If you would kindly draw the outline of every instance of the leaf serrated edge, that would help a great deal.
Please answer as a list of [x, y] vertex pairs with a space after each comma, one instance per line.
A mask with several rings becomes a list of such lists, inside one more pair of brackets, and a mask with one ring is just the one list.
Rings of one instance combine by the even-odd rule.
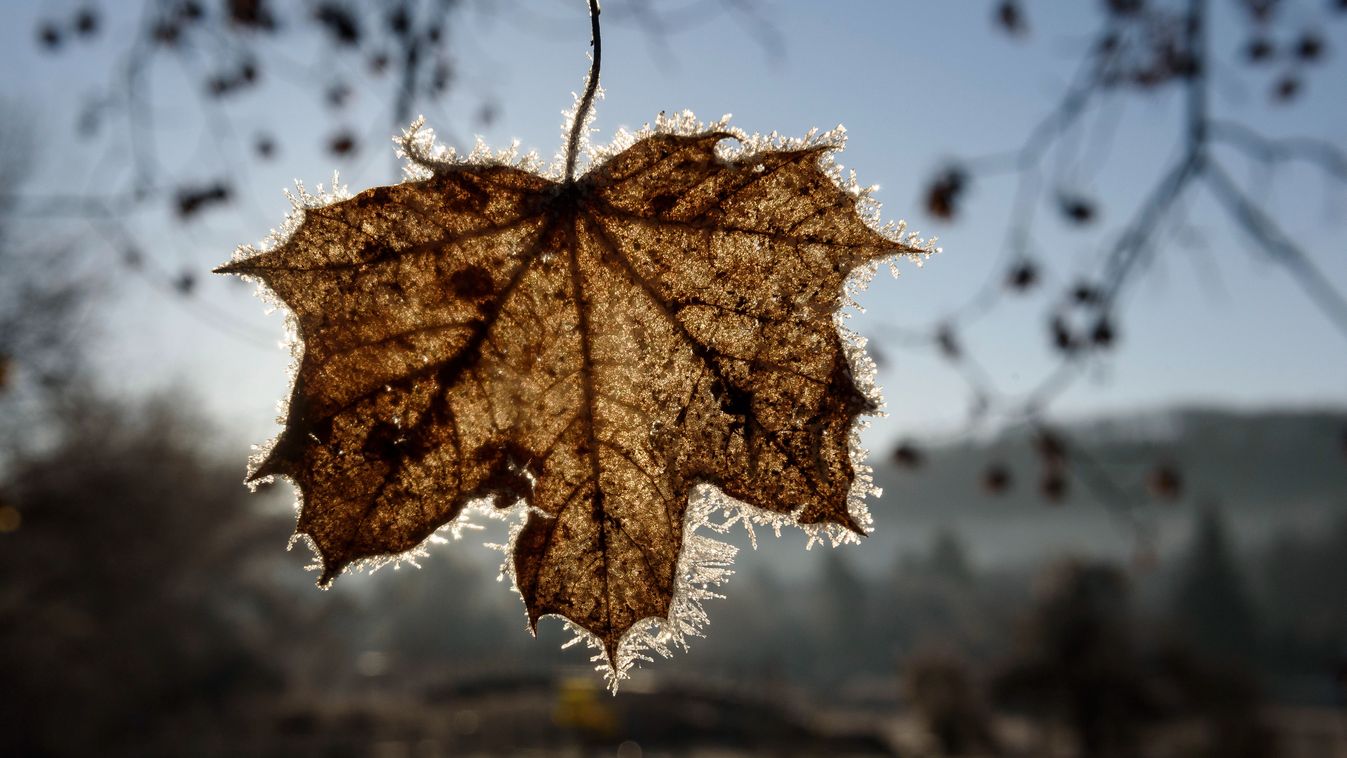
[[[864, 312], [855, 298], [871, 281], [881, 260], [888, 263], [893, 276], [898, 276], [897, 260], [904, 257], [918, 265], [941, 249], [908, 229], [904, 221], [883, 223], [873, 187], [864, 187], [834, 159], [847, 143], [844, 126], [825, 131], [814, 129], [801, 138], [747, 133], [729, 124], [730, 114], [704, 124], [689, 109], [666, 115], [634, 132], [620, 128], [609, 145], [594, 147], [590, 141], [592, 108], [582, 129], [583, 173], [647, 137], [664, 134], [697, 136], [719, 131], [731, 136], [717, 146], [717, 156], [726, 161], [743, 161], [760, 152], [820, 148], [819, 169], [856, 200], [856, 212], [868, 227], [900, 248], [886, 258], [868, 261], [852, 271], [843, 285], [843, 303], [833, 316], [856, 386], [876, 410], [856, 418], [849, 432], [849, 451], [854, 477], [847, 497], [849, 515], [867, 534], [874, 529], [866, 498], [879, 496], [860, 434], [869, 424], [864, 415], [882, 417], [884, 406], [874, 363], [865, 351], [866, 339], [845, 326], [853, 311]], [[566, 619], [558, 617], [574, 636], [563, 648], [583, 643], [595, 652], [591, 660], [613, 694], [634, 666], [656, 654], [668, 659], [676, 648], [687, 649], [690, 637], [701, 637], [710, 620], [701, 602], [723, 597], [714, 590], [729, 580], [738, 548], [697, 532], [703, 528], [724, 535], [734, 524], [742, 524], [756, 550], [756, 526], [768, 527], [779, 538], [783, 526], [794, 526], [806, 533], [808, 550], [816, 544], [840, 545], [860, 542], [859, 535], [837, 524], [796, 524], [795, 513], [779, 514], [743, 503], [704, 483], [691, 492], [668, 619], [648, 618], [636, 624], [619, 640], [616, 661], [610, 661], [600, 638]], [[517, 140], [504, 150], [493, 151], [479, 138], [466, 156], [439, 143], [421, 115], [394, 142], [405, 163], [403, 184], [429, 179], [438, 171], [469, 166], [503, 165], [523, 169], [559, 182], [565, 157], [559, 154], [545, 170], [536, 152], [520, 153]], [[428, 555], [429, 544], [460, 539], [466, 531], [480, 528], [475, 519], [482, 516], [511, 523], [506, 544], [488, 546], [504, 553], [499, 579], [509, 578], [512, 591], [521, 598], [511, 559], [531, 507], [522, 501], [503, 509], [481, 500], [467, 503], [460, 513], [411, 550], [394, 555], [368, 557], [347, 565], [341, 573], [412, 563]], [[299, 181], [284, 223], [259, 244], [237, 247], [231, 263], [283, 246], [303, 223], [305, 211], [343, 201], [351, 196], [334, 173], [331, 189], [309, 193]], [[278, 422], [283, 429], [304, 349], [294, 315], [257, 277], [246, 275], [270, 310], [282, 309], [286, 315], [286, 345], [291, 353], [289, 390], [278, 405]], [[307, 543], [315, 559], [308, 569], [323, 572], [323, 557], [310, 536], [296, 532], [288, 544]], [[268, 443], [254, 447], [249, 473], [256, 470], [279, 439], [280, 433]], [[297, 519], [303, 504], [301, 490], [295, 486]], [[250, 486], [272, 481], [274, 477], [250, 478]], [[568, 133], [575, 117], [573, 109], [562, 131]]]

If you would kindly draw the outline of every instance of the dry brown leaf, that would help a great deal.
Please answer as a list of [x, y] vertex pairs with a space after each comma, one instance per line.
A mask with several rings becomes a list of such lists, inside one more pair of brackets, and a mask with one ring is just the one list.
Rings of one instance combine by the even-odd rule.
[[679, 586], [691, 490], [709, 483], [734, 500], [803, 525], [864, 533], [853, 425], [876, 404], [859, 383], [837, 320], [849, 275], [887, 256], [927, 254], [931, 247], [867, 223], [865, 193], [841, 186], [828, 154], [840, 146], [839, 133], [791, 144], [758, 142], [727, 159], [717, 146], [747, 138], [722, 124], [693, 128], [686, 117], [640, 135], [571, 182], [550, 179], [508, 162], [431, 160], [415, 127], [402, 143], [423, 178], [326, 204], [310, 199], [286, 238], [267, 251], [247, 250], [218, 271], [256, 277], [290, 309], [302, 349], [283, 431], [249, 478], [289, 477], [303, 493], [297, 532], [311, 539], [322, 562], [322, 585], [354, 563], [410, 552], [485, 497], [502, 509], [526, 502], [528, 519], [512, 544], [512, 573], [532, 624], [555, 613], [595, 636], [615, 669], [623, 636], [646, 619], [669, 619]]

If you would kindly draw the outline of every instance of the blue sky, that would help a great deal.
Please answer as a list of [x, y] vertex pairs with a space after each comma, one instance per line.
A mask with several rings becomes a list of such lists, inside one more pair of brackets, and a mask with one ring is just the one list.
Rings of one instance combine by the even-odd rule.
[[[845, 123], [851, 140], [840, 159], [865, 184], [877, 184], [885, 216], [938, 236], [945, 251], [919, 270], [905, 263], [897, 281], [882, 272], [863, 299], [869, 312], [852, 320], [857, 331], [874, 335], [889, 325], [924, 328], [1001, 272], [1013, 177], [992, 178], [975, 186], [959, 222], [938, 224], [921, 208], [921, 188], [944, 159], [1015, 148], [1065, 88], [1095, 20], [1093, 3], [1030, 3], [1031, 36], [1016, 41], [992, 29], [989, 2], [764, 2], [780, 53], [759, 43], [752, 24], [721, 14], [654, 39], [621, 18], [620, 0], [610, 0], [604, 19], [604, 99], [598, 107], [599, 142], [620, 126], [637, 127], [661, 111], [692, 109], [705, 120], [731, 112], [738, 128], [791, 135]], [[201, 110], [193, 60], [158, 66], [151, 78], [158, 149], [170, 173], [205, 180], [224, 172], [234, 175], [241, 198], [235, 207], [180, 225], [158, 209], [125, 218], [157, 262], [200, 274], [199, 300], [185, 303], [117, 269], [115, 239], [77, 219], [33, 228], [35, 235], [87, 244], [100, 277], [107, 276], [107, 305], [95, 321], [98, 364], [121, 391], [180, 386], [203, 398], [232, 440], [259, 441], [274, 433], [274, 406], [286, 390], [288, 355], [279, 346], [283, 321], [235, 281], [205, 274], [241, 243], [260, 240], [289, 207], [280, 190], [297, 178], [313, 185], [338, 169], [353, 191], [396, 179], [385, 90], [357, 80], [354, 105], [335, 115], [311, 89], [345, 65], [315, 39], [266, 48], [287, 62], [264, 70], [265, 85], [214, 114]], [[1234, 232], [1206, 193], [1198, 191], [1185, 208], [1186, 229], [1167, 229], [1157, 262], [1127, 298], [1118, 350], [1055, 406], [1066, 417], [1192, 404], [1347, 406], [1347, 338], [1311, 305], [1288, 275]], [[549, 158], [561, 147], [562, 112], [583, 82], [589, 25], [579, 0], [503, 3], [508, 12], [462, 14], [451, 31], [460, 67], [456, 88], [424, 112], [442, 136], [467, 139], [476, 131], [493, 147], [515, 140]], [[35, 195], [119, 188], [126, 181], [124, 123], [112, 118], [91, 142], [74, 138], [80, 94], [107, 84], [121, 59], [118, 44], [136, 19], [113, 16], [95, 41], [49, 56], [32, 43], [36, 20], [65, 12], [76, 3], [10, 0], [0, 30], [0, 68], [5, 98], [28, 114], [38, 133], [38, 171], [25, 191]], [[1087, 118], [1087, 130], [1116, 130], [1112, 146], [1069, 179], [1104, 202], [1103, 222], [1081, 232], [1043, 212], [1034, 239], [1053, 282], [1070, 281], [1088, 267], [1175, 152], [1177, 97], [1122, 97]], [[1347, 21], [1326, 29], [1331, 60], [1307, 81], [1306, 98], [1287, 108], [1266, 107], [1266, 78], [1247, 77], [1234, 61], [1240, 39], [1218, 27], [1216, 49], [1228, 59], [1217, 81], [1214, 109], [1271, 134], [1311, 134], [1347, 148]], [[1308, 168], [1287, 167], [1266, 178], [1235, 159], [1228, 164], [1309, 251], [1340, 288], [1347, 288], [1347, 192]], [[868, 432], [876, 448], [899, 436], [956, 428], [968, 408], [963, 381], [931, 352], [881, 346], [886, 360], [881, 376], [890, 415]], [[1027, 389], [1053, 367], [1043, 327], [1045, 294], [1007, 302], [963, 337], [1005, 390]], [[321, 149], [328, 134], [345, 125], [372, 136], [353, 160], [335, 160]], [[243, 159], [253, 135], [265, 126], [283, 145], [277, 160], [262, 165]], [[475, 118], [486, 101], [499, 113], [488, 127]], [[108, 3], [112, 13], [133, 4]]]

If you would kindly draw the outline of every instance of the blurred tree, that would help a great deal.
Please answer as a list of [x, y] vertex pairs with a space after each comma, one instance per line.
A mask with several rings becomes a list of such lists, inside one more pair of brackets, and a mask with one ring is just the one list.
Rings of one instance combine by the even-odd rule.
[[990, 713], [984, 702], [981, 689], [974, 680], [975, 675], [967, 664], [950, 654], [933, 650], [914, 655], [906, 661], [903, 671], [904, 699], [916, 709], [937, 747], [937, 754], [942, 756], [997, 755], [1000, 751], [991, 723]]
[[1258, 653], [1260, 632], [1257, 626], [1257, 612], [1232, 550], [1221, 510], [1209, 504], [1196, 517], [1192, 538], [1170, 605], [1170, 612], [1184, 634], [1209, 655], [1233, 661], [1248, 660]]
[[1247, 665], [1211, 656], [1199, 648], [1171, 640], [1161, 646], [1157, 654], [1157, 674], [1167, 695], [1173, 712], [1201, 724], [1200, 738], [1185, 746], [1182, 754], [1200, 758], [1266, 758], [1279, 754], [1277, 743], [1264, 712], [1266, 704], [1261, 686]]
[[9, 754], [173, 754], [173, 744], [205, 744], [246, 730], [238, 718], [251, 697], [275, 698], [284, 689], [286, 652], [316, 638], [294, 626], [300, 609], [275, 575], [292, 520], [269, 499], [252, 498], [239, 486], [236, 462], [210, 452], [205, 424], [182, 410], [190, 404], [175, 396], [130, 405], [89, 394], [72, 395], [56, 412], [54, 439], [45, 449], [10, 460], [0, 487], [22, 521], [0, 537], [0, 677], [14, 696], [0, 712], [0, 751]]
[[[22, 241], [22, 219], [16, 217], [14, 203], [0, 193], [0, 286], [0, 459], [23, 447], [40, 444], [43, 437], [36, 413], [58, 394], [85, 379], [86, 360], [77, 329], [98, 295], [80, 269], [72, 246], [56, 241], [37, 244]], [[0, 173], [13, 189], [22, 188], [32, 173], [36, 137], [21, 108], [0, 98]]]
[[958, 533], [948, 528], [942, 528], [934, 536], [927, 560], [928, 570], [936, 577], [959, 586], [972, 584], [973, 574], [963, 542], [959, 537]]
[[458, 548], [451, 550], [436, 550], [418, 562], [421, 570], [380, 573], [363, 613], [369, 620], [366, 638], [359, 643], [362, 649], [384, 651], [389, 660], [388, 673], [411, 681], [450, 667], [460, 670], [510, 668], [511, 660], [528, 651], [522, 648], [529, 640], [519, 632], [525, 623], [517, 595], [482, 592], [488, 581], [484, 571]]
[[1288, 699], [1307, 700], [1324, 699], [1324, 694], [1342, 685], [1347, 695], [1347, 678], [1338, 686], [1332, 680], [1342, 675], [1339, 669], [1347, 652], [1347, 581], [1347, 515], [1327, 528], [1316, 529], [1312, 534], [1282, 533], [1261, 551], [1259, 563], [1261, 578], [1259, 585], [1260, 607], [1266, 608], [1262, 658], [1276, 672], [1282, 672], [1277, 694]]
[[860, 670], [866, 665], [874, 651], [883, 648], [876, 640], [870, 612], [869, 589], [843, 550], [829, 550], [824, 560], [811, 621], [815, 652], [814, 664], [825, 680], [839, 681], [845, 679], [848, 673]]
[[1042, 718], [1049, 726], [1060, 724], [1068, 727], [1076, 745], [1076, 755], [1100, 758], [1138, 755], [1142, 728], [1157, 717], [1135, 637], [1127, 581], [1117, 569], [1103, 564], [1072, 561], [1059, 565], [1049, 577], [1044, 592], [1025, 624], [1010, 661], [993, 686], [999, 701], [1010, 706], [1024, 708]]
[[[321, 645], [321, 633], [299, 626], [302, 610], [275, 574], [292, 519], [270, 498], [252, 498], [240, 487], [237, 461], [210, 446], [214, 435], [186, 397], [166, 396], [134, 403], [98, 391], [85, 356], [88, 333], [74, 326], [92, 306], [91, 280], [62, 256], [20, 242], [6, 226], [15, 219], [0, 212], [0, 289], [0, 351], [16, 367], [0, 401], [4, 409], [0, 466], [0, 678], [14, 695], [0, 711], [0, 752], [9, 755], [180, 754], [186, 745], [233, 744], [256, 727], [241, 718], [256, 697], [275, 699], [286, 689], [290, 653], [299, 645]], [[0, 113], [0, 174], [17, 183], [30, 148], [8, 109]]]
[[850, 563], [845, 551], [829, 550], [824, 561], [820, 585], [820, 606], [821, 616], [818, 620], [820, 631], [827, 642], [824, 648], [839, 651], [853, 650], [859, 641], [858, 637], [867, 624], [868, 608], [867, 587]]

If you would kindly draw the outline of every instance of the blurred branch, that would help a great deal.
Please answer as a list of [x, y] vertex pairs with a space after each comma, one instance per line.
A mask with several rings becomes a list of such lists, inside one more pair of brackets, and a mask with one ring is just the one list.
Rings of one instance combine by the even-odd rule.
[[[483, 58], [469, 34], [454, 34], [467, 11], [526, 20], [537, 12], [532, 2], [465, 2], [461, 0], [384, 0], [380, 2], [241, 0], [213, 3], [184, 0], [141, 0], [140, 4], [87, 0], [73, 17], [56, 7], [41, 10], [35, 43], [46, 55], [75, 55], [103, 29], [118, 29], [110, 63], [104, 61], [79, 113], [78, 133], [104, 150], [98, 165], [116, 168], [119, 182], [112, 190], [22, 196], [9, 187], [0, 194], [0, 207], [14, 217], [33, 219], [86, 219], [101, 232], [92, 241], [181, 306], [225, 334], [271, 349], [275, 338], [260, 339], [259, 330], [203, 302], [196, 284], [207, 265], [193, 260], [171, 260], [188, 246], [147, 239], [125, 219], [140, 211], [167, 211], [183, 223], [204, 215], [248, 209], [266, 229], [269, 216], [256, 205], [249, 175], [253, 163], [274, 160], [282, 146], [277, 122], [235, 119], [234, 104], [275, 80], [341, 114], [357, 96], [384, 97], [386, 120], [361, 133], [346, 124], [316, 138], [336, 160], [350, 161], [373, 154], [360, 148], [407, 124], [418, 111], [435, 109], [451, 90], [462, 86], [458, 62]], [[779, 47], [775, 27], [754, 1], [657, 3], [652, 0], [613, 0], [610, 11], [615, 21], [633, 23], [651, 35], [662, 36], [727, 17], [745, 25], [767, 50]], [[167, 153], [160, 139], [168, 130], [180, 128], [183, 116], [196, 117], [202, 131], [197, 154], [187, 161]], [[475, 91], [482, 103], [475, 116], [481, 124], [498, 118], [496, 99]], [[162, 72], [172, 69], [187, 78], [187, 91], [164, 89]], [[454, 122], [440, 117], [436, 128], [453, 142]], [[117, 134], [99, 134], [110, 118], [119, 121]], [[304, 139], [315, 139], [311, 125], [303, 125]], [[214, 173], [208, 180], [193, 174], [204, 169]], [[555, 23], [545, 23], [546, 32], [555, 33]]]
[[[989, 417], [1042, 429], [1054, 401], [1088, 373], [1083, 370], [1114, 346], [1121, 296], [1162, 246], [1161, 231], [1180, 209], [1185, 192], [1198, 180], [1210, 187], [1239, 229], [1293, 275], [1312, 302], [1347, 335], [1347, 300], [1303, 247], [1282, 230], [1270, 214], [1238, 188], [1212, 156], [1213, 146], [1229, 147], [1248, 158], [1268, 165], [1294, 161], [1315, 166], [1331, 178], [1347, 183], [1347, 151], [1326, 141], [1305, 137], [1268, 137], [1239, 122], [1211, 115], [1210, 79], [1217, 66], [1210, 48], [1214, 7], [1210, 0], [1185, 0], [1178, 4], [1106, 3], [1076, 76], [1064, 94], [1013, 150], [953, 161], [938, 172], [928, 189], [927, 204], [930, 214], [947, 220], [958, 215], [962, 194], [977, 180], [1005, 174], [1017, 176], [1002, 262], [974, 295], [921, 329], [879, 324], [875, 337], [894, 349], [935, 349], [969, 386], [967, 436]], [[1179, 149], [1102, 254], [1095, 279], [1071, 282], [1050, 307], [1047, 330], [1058, 361], [1026, 394], [1007, 393], [997, 386], [998, 371], [973, 357], [961, 333], [997, 311], [1003, 302], [1039, 286], [1045, 273], [1030, 249], [1035, 211], [1044, 201], [1043, 176], [1048, 158], [1072, 147], [1067, 139], [1105, 93], [1150, 93], [1171, 86], [1182, 95], [1181, 117], [1176, 127]], [[1058, 438], [1064, 457], [1110, 510], [1123, 515], [1140, 504], [1140, 499], [1112, 480], [1106, 467], [1097, 464], [1079, 444]], [[1254, 33], [1249, 62], [1257, 64], [1266, 59], [1257, 46], [1277, 18], [1270, 4], [1238, 3]], [[1091, 224], [1098, 214], [1092, 200], [1060, 190], [1055, 202], [1068, 223]], [[1027, 28], [1019, 4], [1002, 3], [993, 18], [1011, 34], [1023, 34]], [[1293, 50], [1301, 67], [1322, 59], [1320, 39], [1309, 34]], [[1298, 93], [1298, 73], [1284, 75], [1271, 92], [1274, 103], [1286, 103]]]
[[1333, 285], [1309, 255], [1287, 235], [1282, 230], [1268, 214], [1249, 199], [1217, 164], [1209, 162], [1203, 174], [1216, 196], [1227, 208], [1232, 217], [1249, 236], [1278, 262], [1289, 270], [1309, 297], [1334, 323], [1343, 334], [1347, 336], [1347, 300]]
[[1208, 122], [1208, 133], [1211, 141], [1231, 145], [1251, 158], [1266, 163], [1297, 161], [1308, 163], [1317, 167], [1340, 181], [1347, 182], [1347, 152], [1332, 144], [1322, 140], [1301, 137], [1277, 138], [1267, 137], [1240, 123], [1226, 120], [1213, 120]]

